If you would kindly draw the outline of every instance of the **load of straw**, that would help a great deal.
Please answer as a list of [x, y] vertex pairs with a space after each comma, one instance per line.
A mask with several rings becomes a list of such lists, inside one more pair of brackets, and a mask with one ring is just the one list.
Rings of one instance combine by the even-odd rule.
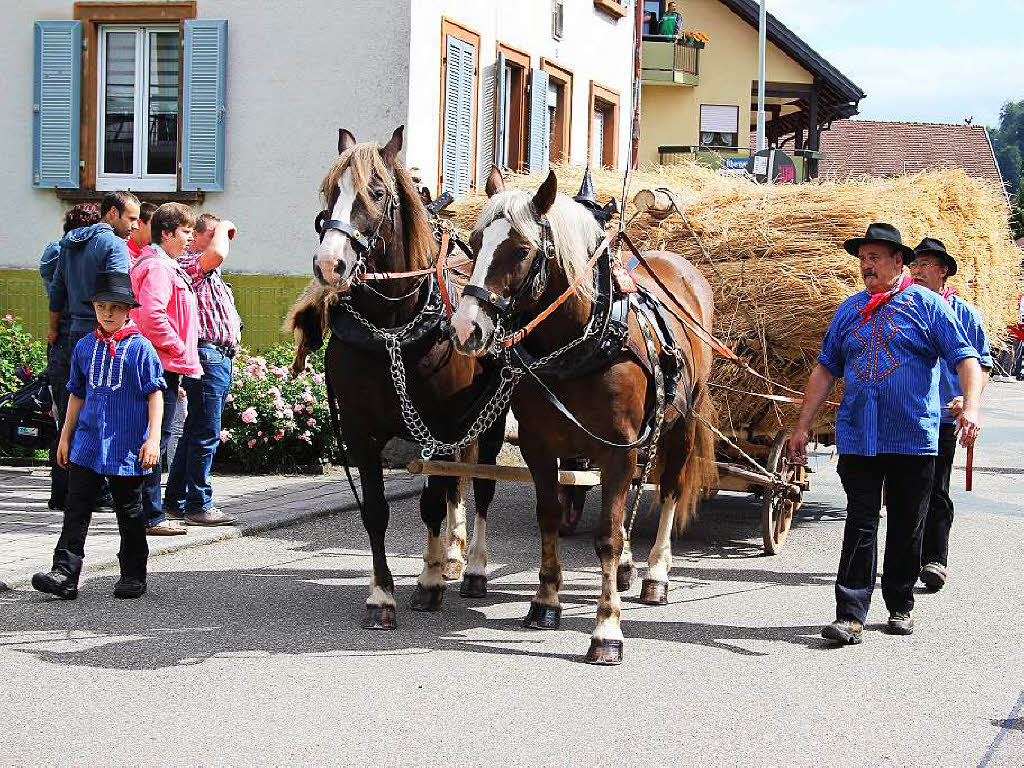
[[[679, 209], [661, 221], [627, 204], [628, 232], [640, 248], [670, 250], [694, 262], [713, 285], [716, 303], [715, 334], [778, 385], [773, 394], [803, 389], [830, 320], [841, 301], [862, 288], [857, 261], [842, 250], [843, 240], [862, 235], [871, 221], [888, 221], [898, 226], [906, 242], [914, 246], [924, 235], [941, 239], [958, 259], [959, 273], [950, 280], [962, 297], [979, 307], [990, 335], [999, 339], [1012, 318], [1009, 297], [1016, 297], [1020, 279], [1021, 253], [1009, 236], [1007, 199], [995, 184], [968, 176], [960, 170], [946, 170], [888, 179], [867, 178], [842, 182], [824, 181], [798, 185], [764, 186], [740, 177], [725, 177], [694, 163], [645, 169], [632, 173], [630, 190], [667, 188]], [[770, 386], [719, 357], [712, 378], [722, 429], [742, 436], [765, 435], [793, 425], [798, 409], [749, 394], [770, 392]], [[485, 198], [476, 194], [453, 207], [452, 215], [458, 228], [471, 230]], [[599, 202], [622, 195], [622, 175], [608, 171], [596, 171], [593, 179]], [[575, 167], [556, 168], [561, 191], [574, 195], [584, 171]], [[815, 427], [824, 436], [834, 431], [835, 409], [826, 407]], [[510, 186], [534, 189], [543, 179], [523, 175], [506, 180]]]

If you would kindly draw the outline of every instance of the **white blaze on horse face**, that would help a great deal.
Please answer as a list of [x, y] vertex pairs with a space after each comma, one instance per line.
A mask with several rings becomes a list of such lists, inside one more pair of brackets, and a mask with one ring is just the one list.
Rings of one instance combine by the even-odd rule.
[[[341, 232], [332, 229], [326, 231], [324, 238], [315, 252], [315, 260], [325, 281], [332, 285], [337, 283], [355, 262], [358, 256], [348, 237]], [[351, 224], [352, 209], [356, 198], [356, 193], [353, 185], [351, 169], [346, 169], [338, 183], [339, 194], [333, 208], [330, 212], [329, 218]], [[342, 274], [338, 274], [336, 268], [339, 260], [344, 262], [345, 268]]]
[[[483, 339], [489, 339], [494, 331], [494, 321], [475, 297], [463, 296], [452, 321], [452, 325], [458, 343], [463, 346], [478, 327]], [[469, 284], [483, 288], [492, 264], [495, 252], [500, 245], [511, 236], [511, 223], [502, 217], [491, 222], [484, 230], [481, 248], [477, 255]]]

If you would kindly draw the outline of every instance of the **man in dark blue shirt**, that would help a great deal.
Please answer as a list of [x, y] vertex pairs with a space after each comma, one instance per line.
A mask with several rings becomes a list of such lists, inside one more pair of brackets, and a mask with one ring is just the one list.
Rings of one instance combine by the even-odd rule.
[[871, 224], [865, 237], [848, 240], [843, 247], [859, 259], [865, 290], [844, 301], [830, 324], [817, 365], [809, 377], [800, 417], [791, 437], [791, 461], [804, 463], [811, 425], [838, 377], [846, 383], [837, 422], [838, 471], [849, 503], [836, 585], [836, 620], [822, 629], [823, 638], [846, 644], [860, 643], [877, 574], [876, 544], [882, 488], [885, 483], [888, 513], [882, 589], [889, 616], [889, 632], [904, 635], [913, 633], [913, 587], [920, 573], [923, 524], [930, 500], [939, 430], [939, 359], [943, 359], [957, 372], [964, 389], [964, 406], [956, 424], [964, 445], [973, 444], [979, 430], [979, 404], [983, 378], [977, 354], [946, 301], [904, 274], [904, 264], [914, 261], [915, 251], [902, 243], [899, 231], [890, 224]]

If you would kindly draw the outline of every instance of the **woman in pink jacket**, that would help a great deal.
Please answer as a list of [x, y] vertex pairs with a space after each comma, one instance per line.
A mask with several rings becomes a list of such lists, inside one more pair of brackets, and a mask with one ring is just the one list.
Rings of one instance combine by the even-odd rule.
[[[130, 272], [132, 287], [140, 306], [131, 311], [132, 318], [155, 348], [165, 372], [164, 408], [160, 440], [161, 456], [165, 452], [178, 401], [179, 384], [182, 376], [202, 376], [198, 352], [198, 307], [191, 280], [177, 262], [193, 239], [195, 217], [187, 206], [177, 203], [165, 203], [154, 212], [151, 221], [153, 244], [144, 248]], [[186, 528], [168, 522], [161, 503], [160, 472], [149, 475], [143, 496], [147, 530], [149, 535], [166, 535], [185, 534]]]

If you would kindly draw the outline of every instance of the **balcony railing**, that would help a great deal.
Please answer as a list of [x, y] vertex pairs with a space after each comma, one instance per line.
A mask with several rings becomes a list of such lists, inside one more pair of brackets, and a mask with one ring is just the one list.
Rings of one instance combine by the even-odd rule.
[[652, 35], [644, 35], [642, 39], [642, 83], [688, 86], [692, 87], [699, 84], [700, 64], [700, 50], [704, 47], [703, 43], [668, 36]]

